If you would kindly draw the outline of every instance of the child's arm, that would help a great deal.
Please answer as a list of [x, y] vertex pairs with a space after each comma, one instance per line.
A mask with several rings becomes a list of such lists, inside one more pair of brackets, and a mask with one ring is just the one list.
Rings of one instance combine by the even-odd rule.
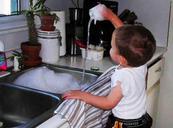
[[102, 13], [102, 15], [103, 15], [105, 19], [109, 20], [114, 26], [116, 28], [123, 26], [123, 23], [116, 14], [112, 12], [109, 8], [105, 8]]
[[103, 20], [109, 20], [113, 24], [115, 28], [121, 27], [123, 24], [123, 23], [119, 18], [113, 11], [112, 13], [112, 10], [108, 8], [103, 4], [99, 4], [94, 7], [90, 9], [89, 14], [91, 19], [102, 21]]
[[111, 109], [117, 105], [123, 96], [122, 93], [120, 85], [116, 85], [118, 86], [113, 87], [111, 91], [108, 95], [109, 96], [98, 96], [90, 94], [91, 93], [84, 92], [77, 90], [70, 91], [64, 94], [63, 97], [66, 99], [78, 99], [83, 101], [96, 107], [107, 110], [110, 109]]

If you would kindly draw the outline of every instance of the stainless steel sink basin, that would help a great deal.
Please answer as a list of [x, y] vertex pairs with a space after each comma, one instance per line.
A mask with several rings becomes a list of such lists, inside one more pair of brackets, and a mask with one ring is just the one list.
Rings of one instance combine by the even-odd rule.
[[[3, 123], [3, 128], [32, 128], [41, 123], [53, 115], [53, 112], [58, 106], [62, 101], [60, 98], [60, 95], [46, 92], [33, 89], [25, 87], [18, 85], [16, 85], [13, 83], [16, 78], [22, 74], [32, 69], [28, 69], [23, 71], [14, 73], [6, 77], [2, 78], [0, 78], [0, 128]], [[81, 81], [82, 77], [82, 70], [79, 70], [66, 67], [60, 67], [53, 65], [48, 65], [44, 64], [43, 66], [45, 66], [59, 73], [68, 73], [75, 77], [78, 81]], [[83, 83], [90, 83], [96, 80], [98, 76], [98, 75], [92, 73], [86, 72], [85, 75]]]
[[60, 96], [44, 92], [19, 86], [17, 86], [13, 84], [4, 83], [0, 83], [0, 124], [1, 124], [0, 128], [32, 128], [41, 123], [52, 116], [54, 111], [58, 106], [61, 102]]
[[[83, 71], [79, 69], [72, 68], [60, 66], [56, 66], [51, 64], [44, 64], [41, 66], [45, 66], [52, 70], [53, 70], [58, 73], [66, 73], [70, 74], [77, 79], [77, 81], [81, 82], [82, 80], [82, 83], [91, 83], [97, 79], [98, 75], [100, 75], [100, 74], [92, 72], [88, 72], [88, 71], [85, 72], [85, 76], [83, 82], [82, 79]], [[15, 79], [24, 73], [30, 70], [35, 69], [33, 68], [19, 72], [13, 73], [13, 74], [8, 76], [8, 77], [1, 78], [0, 81], [1, 83], [1, 81], [4, 82], [13, 83]]]

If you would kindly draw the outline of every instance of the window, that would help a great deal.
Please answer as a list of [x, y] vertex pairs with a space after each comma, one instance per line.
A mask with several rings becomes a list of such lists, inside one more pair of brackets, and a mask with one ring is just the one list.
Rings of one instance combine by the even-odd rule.
[[20, 10], [20, 0], [1, 0], [0, 9], [0, 16], [2, 17], [3, 16], [14, 15], [19, 14]]
[[16, 31], [16, 29], [20, 30], [21, 27], [26, 27], [26, 23], [25, 16], [21, 15], [20, 14], [20, 10], [24, 10], [24, 9], [28, 8], [28, 1], [30, 0], [0, 0], [1, 1], [0, 6], [0, 34], [2, 34], [6, 33], [10, 30], [12, 31]]

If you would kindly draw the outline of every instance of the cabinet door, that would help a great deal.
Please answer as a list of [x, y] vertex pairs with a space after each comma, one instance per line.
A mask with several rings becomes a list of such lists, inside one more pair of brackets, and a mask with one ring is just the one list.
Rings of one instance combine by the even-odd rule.
[[159, 81], [147, 91], [147, 112], [149, 113], [153, 120], [153, 123], [152, 128], [155, 128], [155, 125], [158, 107], [158, 101], [160, 86], [160, 82]]
[[160, 60], [155, 63], [155, 64], [148, 68], [147, 84], [147, 90], [149, 90], [153, 85], [159, 81], [162, 73], [163, 65], [163, 59], [160, 59]]
[[163, 69], [163, 60], [165, 59], [160, 59], [160, 60], [155, 63], [155, 64], [148, 68], [147, 85], [147, 111], [153, 119], [153, 123], [152, 128], [155, 128], [155, 125], [157, 113], [158, 102], [160, 87], [160, 79]]

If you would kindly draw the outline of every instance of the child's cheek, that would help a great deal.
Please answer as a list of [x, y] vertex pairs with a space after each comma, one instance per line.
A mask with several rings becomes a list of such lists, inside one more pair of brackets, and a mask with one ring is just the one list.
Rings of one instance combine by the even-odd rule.
[[111, 48], [110, 51], [110, 55], [113, 61], [117, 63], [119, 63], [119, 56], [116, 52], [116, 51]]
[[114, 59], [116, 55], [115, 51], [111, 48], [110, 51], [110, 55], [113, 60], [114, 60]]

